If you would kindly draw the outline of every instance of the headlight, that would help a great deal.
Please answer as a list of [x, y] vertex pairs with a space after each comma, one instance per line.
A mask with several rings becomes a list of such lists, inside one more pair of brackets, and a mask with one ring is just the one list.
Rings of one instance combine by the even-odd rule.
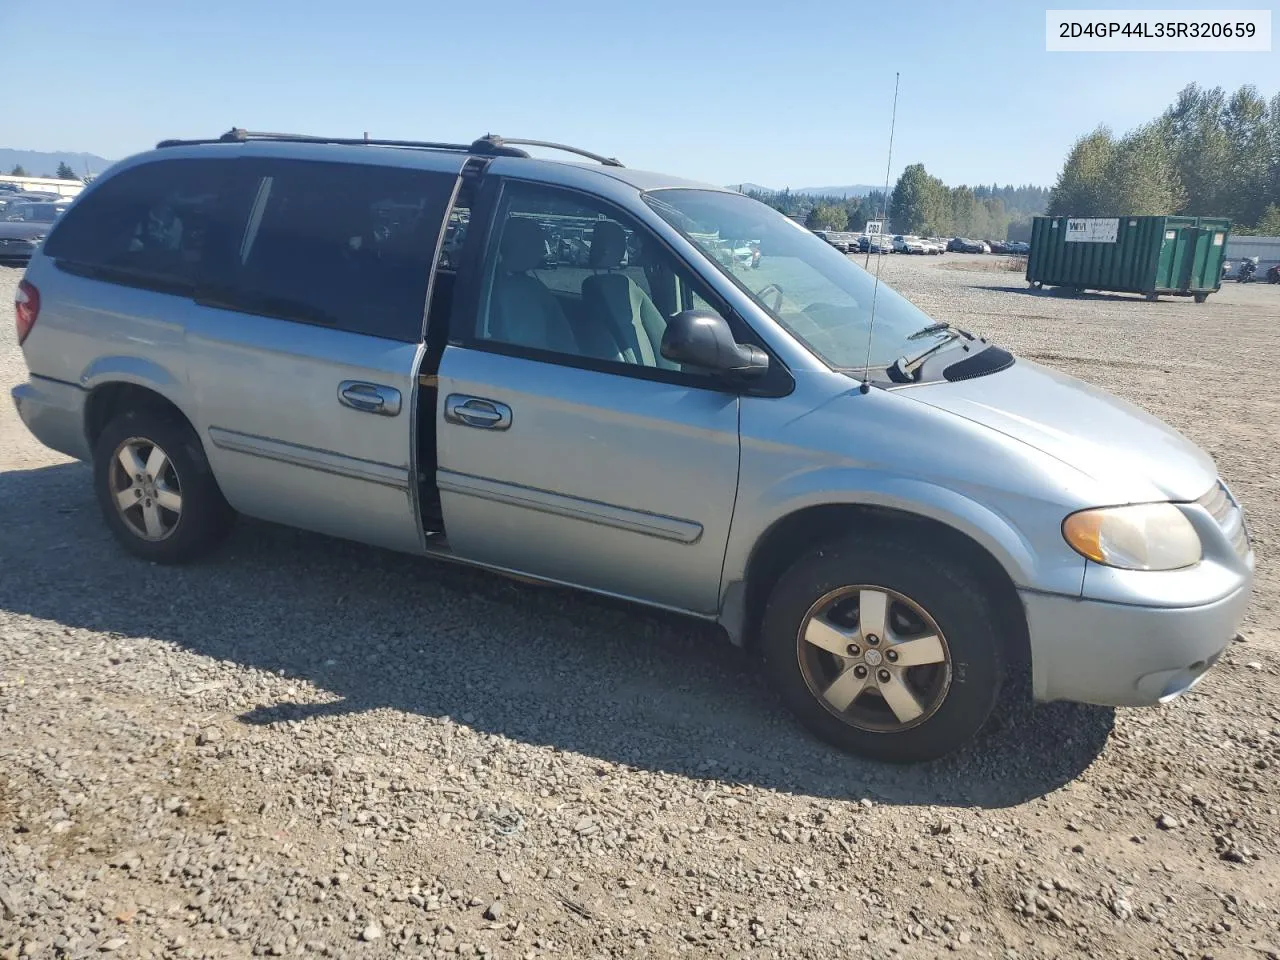
[[1195, 565], [1202, 557], [1200, 539], [1191, 523], [1177, 507], [1170, 503], [1152, 503], [1085, 510], [1068, 516], [1062, 524], [1063, 536], [1072, 548], [1090, 560], [1121, 569], [1152, 571], [1171, 570]]

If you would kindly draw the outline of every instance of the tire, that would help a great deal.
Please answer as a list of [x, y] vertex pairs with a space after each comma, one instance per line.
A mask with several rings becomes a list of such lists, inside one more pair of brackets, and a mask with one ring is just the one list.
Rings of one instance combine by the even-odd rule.
[[[957, 751], [976, 735], [990, 716], [999, 696], [1004, 673], [999, 635], [985, 585], [967, 573], [962, 562], [880, 534], [835, 541], [802, 555], [778, 580], [768, 600], [761, 628], [761, 650], [770, 682], [804, 726], [823, 740], [847, 752], [881, 761], [909, 763], [933, 760]], [[889, 636], [868, 640], [861, 628], [863, 593], [888, 597]], [[924, 662], [941, 646], [943, 660], [888, 671], [891, 652], [902, 637], [928, 640], [934, 634], [942, 643], [914, 648]], [[842, 710], [822, 696], [833, 696], [835, 678], [852, 683], [859, 667], [875, 681]], [[812, 634], [829, 644], [832, 624], [837, 623], [836, 647], [848, 639], [852, 644], [839, 657], [801, 637]], [[885, 685], [898, 707], [879, 693], [881, 676], [894, 681]], [[823, 604], [860, 586], [865, 588], [824, 608]], [[904, 687], [913, 695], [902, 713]], [[922, 709], [918, 716], [910, 720], [911, 704]]]
[[[93, 485], [105, 522], [119, 543], [132, 554], [155, 563], [178, 564], [190, 562], [209, 554], [229, 533], [236, 515], [222, 495], [197, 435], [188, 424], [170, 415], [147, 410], [133, 410], [118, 415], [104, 427], [94, 446]], [[143, 470], [129, 478], [122, 463], [130, 451], [137, 458], [132, 465]], [[141, 506], [121, 510], [117, 505], [117, 495], [127, 498], [130, 492]], [[164, 455], [164, 464], [152, 457], [157, 448]], [[157, 518], [154, 529], [147, 513]]]

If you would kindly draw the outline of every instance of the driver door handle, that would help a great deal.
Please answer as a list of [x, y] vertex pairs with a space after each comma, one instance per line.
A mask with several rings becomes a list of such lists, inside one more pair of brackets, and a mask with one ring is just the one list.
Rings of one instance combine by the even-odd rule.
[[511, 408], [505, 404], [484, 398], [459, 394], [451, 394], [446, 397], [444, 415], [446, 422], [477, 428], [496, 430], [507, 430], [513, 421]]

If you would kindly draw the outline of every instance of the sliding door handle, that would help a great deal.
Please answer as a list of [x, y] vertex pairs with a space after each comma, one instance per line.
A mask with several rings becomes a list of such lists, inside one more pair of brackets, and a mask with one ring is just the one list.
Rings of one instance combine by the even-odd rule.
[[401, 408], [401, 393], [394, 388], [360, 381], [347, 380], [340, 383], [338, 387], [338, 398], [340, 403], [357, 411], [389, 416], [397, 416]]

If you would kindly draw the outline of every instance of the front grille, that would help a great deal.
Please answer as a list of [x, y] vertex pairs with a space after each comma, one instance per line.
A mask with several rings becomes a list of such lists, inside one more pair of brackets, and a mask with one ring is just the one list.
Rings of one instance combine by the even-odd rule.
[[1225, 485], [1220, 480], [1208, 492], [1197, 501], [1201, 505], [1211, 514], [1224, 532], [1236, 553], [1243, 558], [1249, 551], [1249, 541], [1242, 510]]

